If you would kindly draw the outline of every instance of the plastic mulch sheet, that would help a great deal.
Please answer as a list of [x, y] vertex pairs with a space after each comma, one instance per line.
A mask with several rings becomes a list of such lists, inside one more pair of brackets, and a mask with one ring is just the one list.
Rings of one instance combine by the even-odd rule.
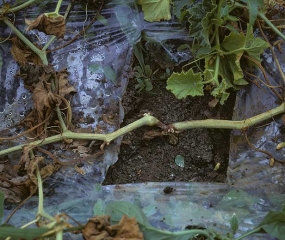
[[[228, 171], [228, 183], [221, 184], [209, 183], [154, 183], [128, 184], [112, 186], [101, 186], [100, 184], [104, 179], [108, 167], [117, 161], [121, 138], [112, 142], [101, 156], [90, 155], [82, 168], [84, 175], [77, 173], [71, 165], [63, 167], [44, 182], [44, 209], [52, 215], [63, 211], [81, 222], [85, 223], [87, 218], [92, 217], [94, 209], [102, 208], [111, 201], [122, 200], [134, 203], [142, 209], [153, 226], [172, 231], [182, 230], [188, 225], [214, 228], [221, 232], [226, 233], [230, 231], [229, 221], [234, 212], [237, 216], [240, 227], [237, 235], [251, 229], [259, 223], [269, 210], [280, 209], [285, 200], [284, 167], [281, 162], [285, 159], [283, 150], [276, 152], [274, 138], [279, 137], [282, 141], [281, 126], [282, 122], [278, 117], [264, 125], [250, 128], [247, 132], [251, 145], [271, 152], [280, 162], [275, 162], [274, 167], [269, 167], [267, 156], [250, 148], [246, 142], [242, 132], [233, 130], [231, 138], [230, 160]], [[177, 65], [191, 57], [188, 51], [178, 52], [174, 41], [189, 42], [188, 34], [175, 20], [157, 23], [144, 22], [142, 13], [137, 10], [131, 2], [112, 1], [106, 5], [101, 13], [104, 18], [95, 22], [85, 35], [69, 45], [50, 54], [50, 59], [56, 70], [60, 70], [66, 67], [70, 74], [69, 81], [77, 91], [71, 102], [74, 118], [78, 120], [81, 128], [97, 129], [104, 133], [109, 133], [118, 129], [124, 115], [120, 102], [126, 88], [133, 55], [133, 46], [144, 37], [149, 41], [149, 47], [160, 48], [169, 64]], [[31, 94], [25, 89], [21, 80], [13, 78], [19, 68], [9, 53], [10, 44], [5, 42], [0, 47], [3, 63], [1, 70], [0, 89], [0, 132], [9, 130], [13, 134], [18, 130], [10, 127], [21, 121], [32, 106]], [[238, 93], [233, 120], [245, 119], [277, 106], [276, 98], [268, 88], [252, 84]], [[76, 33], [82, 30], [82, 21], [87, 25], [90, 20], [84, 11], [74, 9], [68, 22], [68, 36], [63, 40], [57, 40], [52, 47], [63, 44]], [[23, 207], [15, 213], [10, 222], [16, 226], [20, 226], [34, 219], [37, 209], [38, 199], [35, 195]], [[269, 52], [263, 58], [273, 85], [280, 85], [280, 76], [276, 75], [274, 62]], [[72, 160], [79, 157], [77, 151], [61, 148], [59, 142], [53, 150], [57, 156], [64, 155], [63, 161]], [[22, 137], [10, 142], [11, 146], [26, 143], [29, 139]], [[30, 36], [37, 35], [42, 42], [48, 41], [48, 37], [43, 34], [31, 32]], [[21, 153], [10, 154], [11, 164], [15, 164]], [[17, 194], [4, 189], [12, 200], [20, 200]], [[0, 31], [8, 36], [10, 30], [2, 24]], [[175, 190], [167, 195], [163, 190], [169, 186]], [[269, 239], [268, 236], [261, 235], [250, 239]], [[36, 17], [28, 10], [26, 18]], [[112, 117], [112, 121], [105, 121], [105, 116]], [[8, 147], [1, 144], [0, 150]], [[87, 13], [92, 15], [92, 11], [87, 9]], [[23, 24], [18, 19], [16, 25]], [[10, 214], [7, 209], [4, 215]]]

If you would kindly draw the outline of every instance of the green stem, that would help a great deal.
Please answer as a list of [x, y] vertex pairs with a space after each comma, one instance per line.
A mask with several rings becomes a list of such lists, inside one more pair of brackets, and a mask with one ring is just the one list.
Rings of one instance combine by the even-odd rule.
[[[35, 0], [29, 0], [27, 1], [22, 4], [12, 8], [7, 11], [9, 12], [13, 12], [13, 13], [17, 11], [21, 10], [27, 7], [37, 1]], [[0, 10], [0, 14], [5, 13], [3, 12], [7, 12], [5, 10], [1, 9]]]
[[55, 13], [59, 14], [59, 11], [62, 4], [62, 0], [58, 0], [57, 5], [55, 11]]
[[[285, 35], [277, 29], [275, 25], [271, 23], [271, 21], [261, 12], [259, 10], [257, 14], [258, 16], [259, 17], [264, 20], [265, 23], [279, 36], [284, 40], [285, 40]], [[242, 8], [247, 7], [248, 9], [248, 7], [244, 5], [237, 2], [235, 2], [235, 5]]]
[[26, 38], [13, 24], [13, 23], [9, 21], [5, 16], [3, 19], [3, 20], [7, 26], [9, 26], [18, 37], [30, 48], [33, 52], [39, 56], [42, 61], [44, 65], [48, 65], [48, 61], [47, 59], [46, 52], [39, 49]]
[[57, 232], [56, 235], [56, 240], [63, 240], [63, 231], [61, 230]]
[[252, 126], [260, 123], [275, 116], [285, 112], [285, 105], [283, 102], [281, 105], [273, 109], [245, 120], [238, 121], [226, 120], [212, 119], [200, 120], [188, 121], [175, 123], [171, 125], [174, 129], [179, 130], [183, 130], [195, 128], [212, 128], [229, 129], [233, 129], [242, 130]]
[[149, 126], [153, 126], [159, 123], [159, 119], [158, 121], [155, 117], [149, 115], [145, 115], [144, 117], [110, 134], [103, 134], [81, 133], [76, 133], [69, 131], [63, 132], [62, 134], [49, 137], [42, 140], [38, 140], [30, 143], [28, 144], [23, 144], [19, 145], [0, 151], [0, 156], [8, 154], [13, 152], [16, 151], [22, 150], [23, 147], [27, 145], [32, 146], [40, 146], [56, 142], [61, 141], [64, 139], [76, 139], [97, 140], [101, 140], [106, 142], [109, 143], [116, 138], [142, 126], [148, 125]]
[[252, 230], [246, 233], [241, 236], [238, 237], [234, 240], [240, 240], [246, 238], [246, 237], [255, 233], [258, 233], [261, 229], [262, 228], [259, 227], [255, 228]]
[[44, 211], [43, 206], [43, 192], [42, 181], [40, 173], [38, 166], [37, 166], [36, 170], [36, 174], [38, 182], [38, 195], [39, 199], [38, 208], [38, 214], [42, 213]]
[[272, 30], [279, 36], [284, 40], [285, 40], [285, 35], [276, 28], [274, 24], [270, 23], [272, 22], [263, 14], [264, 13], [258, 12], [258, 16], [265, 21], [266, 24], [270, 27], [271, 27]]
[[[40, 146], [60, 141], [64, 139], [75, 139], [98, 140], [105, 141], [107, 144], [116, 138], [125, 134], [133, 130], [142, 126], [150, 126], [159, 125], [160, 121], [154, 117], [149, 115], [145, 115], [145, 116], [138, 120], [112, 133], [108, 134], [77, 133], [69, 131], [64, 132], [60, 135], [51, 136], [42, 140], [38, 140], [27, 144], [23, 144], [19, 145], [0, 151], [0, 156], [8, 154], [17, 151], [21, 150], [25, 146]], [[230, 129], [234, 129], [243, 130], [251, 126], [258, 124], [275, 116], [281, 114], [285, 112], [285, 103], [282, 103], [281, 105], [273, 109], [266, 112], [247, 119], [238, 121], [224, 120], [212, 119], [188, 121], [175, 123], [169, 126], [176, 130], [183, 130], [197, 128], [211, 128]]]

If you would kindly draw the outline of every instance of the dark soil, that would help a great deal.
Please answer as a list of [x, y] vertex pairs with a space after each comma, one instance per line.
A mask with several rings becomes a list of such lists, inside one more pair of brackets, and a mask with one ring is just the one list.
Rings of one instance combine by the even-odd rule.
[[[229, 143], [230, 131], [217, 129], [194, 129], [183, 131], [178, 134], [159, 137], [149, 140], [144, 140], [143, 137], [145, 133], [151, 130], [161, 131], [159, 128], [147, 127], [142, 127], [124, 136], [118, 160], [114, 165], [109, 168], [104, 185], [115, 184], [147, 182], [155, 182], [180, 181], [187, 182], [191, 181], [202, 182], [225, 182], [228, 163]], [[149, 112], [163, 123], [168, 124], [181, 121], [205, 119], [209, 118], [224, 119], [231, 119], [235, 97], [232, 93], [230, 98], [222, 107], [219, 103], [215, 108], [211, 108], [207, 105], [213, 98], [207, 91], [204, 97], [191, 97], [181, 100], [176, 99], [174, 95], [166, 89], [166, 84], [165, 80], [157, 80], [153, 81], [154, 89], [149, 92], [143, 91], [139, 93], [135, 89], [136, 80], [131, 80], [123, 99], [123, 104], [125, 111], [125, 119], [122, 125], [123, 126], [135, 121], [145, 113]], [[184, 168], [179, 166], [175, 163], [175, 157], [180, 154], [185, 160]], [[220, 167], [216, 172], [214, 169], [217, 163], [220, 163]]]

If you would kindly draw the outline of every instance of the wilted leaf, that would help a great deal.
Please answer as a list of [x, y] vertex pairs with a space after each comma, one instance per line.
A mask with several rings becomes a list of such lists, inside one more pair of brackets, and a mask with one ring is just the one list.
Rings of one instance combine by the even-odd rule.
[[36, 112], [38, 119], [42, 121], [46, 119], [51, 113], [56, 106], [56, 105], [61, 103], [60, 99], [56, 98], [54, 94], [52, 93], [51, 88], [51, 83], [49, 83], [45, 81], [40, 81], [36, 86], [33, 93], [32, 97], [34, 102], [34, 108]]
[[36, 20], [31, 20], [25, 19], [25, 22], [27, 26], [27, 31], [31, 30], [32, 29], [37, 29], [49, 35], [54, 35], [58, 38], [63, 38], [66, 29], [65, 25], [65, 21], [64, 17], [60, 15], [58, 16], [53, 16], [55, 17], [50, 16], [50, 17], [45, 14], [42, 14], [35, 19]]
[[11, 39], [12, 43], [11, 53], [15, 61], [21, 65], [25, 65], [27, 63], [31, 63], [37, 65], [43, 64], [40, 58], [34, 52], [28, 48], [26, 44], [24, 44], [18, 37], [14, 37]]
[[74, 87], [69, 84], [68, 80], [69, 72], [68, 73], [67, 69], [62, 69], [64, 70], [59, 71], [56, 75], [58, 79], [58, 91], [60, 96], [64, 97], [68, 94], [72, 94], [72, 95], [76, 93], [76, 91]]
[[138, 240], [143, 239], [143, 236], [139, 229], [138, 225], [135, 219], [136, 218], [128, 218], [128, 217], [124, 215], [118, 224], [110, 226], [110, 217], [106, 215], [101, 215], [103, 216], [98, 216], [93, 218], [89, 220], [82, 232], [85, 240], [93, 240], [114, 239], [119, 239], [131, 240], [135, 239]]
[[142, 5], [142, 9], [144, 13], [144, 19], [147, 21], [151, 22], [165, 20], [169, 20], [171, 19], [170, 8], [170, 0], [138, 0], [139, 4]]
[[201, 96], [204, 94], [203, 91], [203, 86], [201, 73], [194, 73], [192, 69], [191, 68], [188, 72], [174, 73], [169, 77], [167, 81], [167, 85], [166, 89], [171, 91], [178, 99], [184, 98], [190, 95], [191, 96]]

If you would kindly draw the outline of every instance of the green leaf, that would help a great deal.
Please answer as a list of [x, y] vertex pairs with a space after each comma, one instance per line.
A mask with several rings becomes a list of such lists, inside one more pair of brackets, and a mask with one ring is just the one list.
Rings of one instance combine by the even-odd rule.
[[105, 75], [108, 80], [110, 80], [115, 84], [117, 83], [116, 74], [116, 73], [113, 69], [112, 67], [108, 66], [103, 66], [103, 70]]
[[177, 17], [181, 22], [184, 16], [185, 9], [189, 9], [194, 2], [194, 0], [181, 0], [177, 1], [173, 1], [173, 12], [176, 17]]
[[183, 156], [179, 155], [178, 154], [175, 158], [175, 161], [176, 165], [182, 168], [184, 168], [184, 160]]
[[264, 0], [242, 0], [242, 2], [247, 3], [247, 7], [249, 11], [249, 26], [252, 27], [255, 21], [258, 14], [259, 9], [261, 8], [265, 9]]
[[98, 199], [94, 206], [93, 211], [94, 216], [99, 216], [104, 215], [105, 205], [104, 200], [103, 202], [100, 198], [99, 201]]
[[0, 192], [0, 223], [1, 223], [4, 213], [4, 193], [2, 192]]
[[262, 228], [266, 233], [278, 239], [284, 239], [285, 233], [285, 212], [283, 211], [269, 211], [269, 212], [258, 226], [258, 228]]
[[239, 226], [237, 218], [235, 213], [234, 213], [231, 218], [230, 220], [230, 224], [232, 232], [235, 234], [237, 231]]
[[167, 81], [167, 85], [166, 89], [171, 91], [178, 99], [181, 99], [186, 97], [190, 95], [191, 96], [202, 96], [204, 95], [203, 90], [203, 86], [201, 73], [194, 73], [192, 68], [188, 72], [174, 73], [169, 77]]
[[13, 240], [17, 240], [21, 239], [30, 240], [38, 238], [43, 234], [49, 231], [50, 231], [50, 229], [44, 228], [24, 228], [24, 229], [12, 227], [13, 226], [0, 226], [0, 239], [5, 239], [8, 237], [12, 237], [9, 239]]
[[197, 40], [199, 44], [203, 46], [208, 45], [210, 45], [210, 36], [212, 32], [213, 26], [213, 19], [215, 19], [215, 16], [217, 5], [211, 2], [214, 2], [210, 0], [203, 0], [203, 2], [202, 3], [198, 3], [194, 5], [189, 9], [188, 9], [190, 16], [189, 20], [188, 20], [190, 24], [190, 29], [189, 33], [191, 37], [193, 37]]
[[152, 71], [149, 65], [145, 65], [145, 74], [147, 78], [150, 78], [152, 74]]
[[102, 68], [100, 64], [94, 63], [96, 64], [89, 65], [88, 68], [91, 72], [95, 73], [98, 72], [102, 72]]
[[144, 13], [144, 19], [147, 21], [151, 22], [165, 20], [169, 20], [171, 19], [170, 6], [170, 0], [139, 0], [138, 2], [141, 6], [142, 4], [142, 9]]
[[223, 105], [228, 98], [230, 94], [227, 92], [225, 91], [231, 87], [232, 86], [228, 85], [228, 84], [224, 78], [221, 83], [213, 90], [211, 94], [216, 98], [220, 100], [220, 104]]
[[258, 38], [254, 37], [252, 27], [250, 27], [248, 26], [245, 42], [245, 52], [251, 57], [260, 62], [260, 56], [264, 51], [265, 49], [269, 47], [268, 43], [263, 40], [260, 38]]
[[131, 203], [124, 201], [115, 201], [110, 203], [106, 206], [106, 210], [105, 212], [106, 214], [111, 216], [111, 221], [115, 222], [119, 222], [122, 216], [125, 215], [129, 216], [130, 217], [135, 217], [138, 223], [143, 225], [146, 226], [150, 226], [150, 225], [142, 210], [135, 205]]
[[99, 64], [95, 63], [95, 64], [90, 65], [89, 64], [88, 69], [91, 71], [95, 73], [103, 73], [107, 79], [112, 81], [115, 85], [117, 82], [116, 77], [116, 73], [113, 69], [112, 67], [108, 66], [103, 66]]

